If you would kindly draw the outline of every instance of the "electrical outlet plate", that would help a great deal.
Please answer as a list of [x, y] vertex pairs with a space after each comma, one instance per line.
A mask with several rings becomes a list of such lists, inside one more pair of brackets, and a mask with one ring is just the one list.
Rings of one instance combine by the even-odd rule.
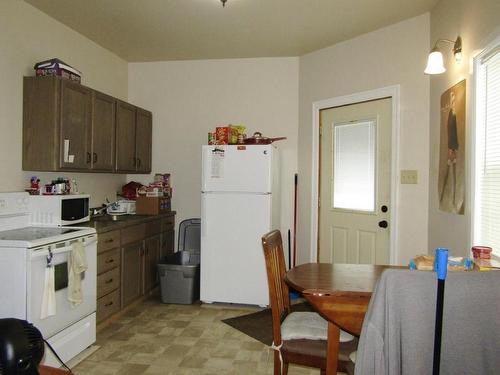
[[401, 175], [401, 184], [418, 184], [418, 171], [416, 170], [401, 170], [400, 177]]

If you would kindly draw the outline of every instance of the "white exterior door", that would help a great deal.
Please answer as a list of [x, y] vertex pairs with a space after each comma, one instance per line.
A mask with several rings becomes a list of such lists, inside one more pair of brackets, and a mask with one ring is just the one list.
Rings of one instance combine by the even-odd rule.
[[320, 115], [321, 136], [320, 163], [319, 251], [318, 258], [321, 262], [342, 263], [390, 264], [390, 220], [391, 152], [392, 100], [387, 98], [377, 100], [321, 110]]

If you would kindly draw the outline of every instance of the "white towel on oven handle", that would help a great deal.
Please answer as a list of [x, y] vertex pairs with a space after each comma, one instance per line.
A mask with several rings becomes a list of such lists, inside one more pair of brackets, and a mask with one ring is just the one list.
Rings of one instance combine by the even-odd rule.
[[81, 275], [88, 267], [85, 251], [85, 247], [82, 241], [75, 241], [72, 245], [72, 249], [69, 254], [68, 261], [68, 300], [71, 304], [73, 308], [80, 304], [83, 300], [83, 295], [81, 287]]
[[54, 268], [52, 265], [48, 265], [45, 269], [45, 276], [41, 310], [40, 319], [44, 319], [48, 317], [56, 314], [56, 309], [55, 286], [55, 281]]

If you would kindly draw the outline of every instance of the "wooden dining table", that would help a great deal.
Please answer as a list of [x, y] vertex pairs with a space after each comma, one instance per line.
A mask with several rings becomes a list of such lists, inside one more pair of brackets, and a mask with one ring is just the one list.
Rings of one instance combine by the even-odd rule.
[[327, 367], [326, 374], [332, 375], [337, 373], [337, 355], [328, 355], [332, 353], [338, 353], [339, 345], [340, 329], [344, 330], [359, 337], [365, 314], [367, 310], [371, 295], [377, 281], [384, 270], [390, 268], [404, 269], [408, 267], [398, 266], [355, 264], [306, 263], [293, 268], [286, 273], [285, 282], [292, 288], [302, 293], [305, 298], [310, 302], [314, 309], [328, 321]]

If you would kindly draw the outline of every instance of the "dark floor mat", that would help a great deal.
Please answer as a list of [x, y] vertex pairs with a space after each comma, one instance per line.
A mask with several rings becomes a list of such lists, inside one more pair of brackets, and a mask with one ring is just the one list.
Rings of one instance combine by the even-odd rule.
[[[225, 323], [251, 337], [269, 346], [271, 345], [273, 340], [272, 335], [272, 320], [271, 309], [266, 309], [261, 311], [236, 317], [222, 320]], [[303, 302], [303, 303], [292, 304], [292, 311], [314, 311], [308, 303]]]

